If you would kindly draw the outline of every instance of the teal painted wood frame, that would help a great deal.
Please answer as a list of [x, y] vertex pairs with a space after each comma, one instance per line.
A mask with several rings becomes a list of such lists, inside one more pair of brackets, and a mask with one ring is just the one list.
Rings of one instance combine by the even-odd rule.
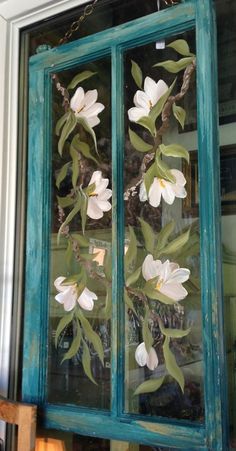
[[[63, 429], [68, 431], [112, 439], [188, 449], [205, 450], [227, 450], [227, 413], [224, 352], [222, 326], [221, 247], [219, 223], [220, 215], [217, 93], [215, 19], [212, 0], [188, 0], [177, 6], [45, 52], [32, 57], [29, 66], [29, 138], [26, 264], [23, 375], [22, 391], [24, 401], [34, 402], [41, 406], [43, 426], [50, 428]], [[192, 28], [196, 28], [197, 61], [199, 170], [201, 217], [201, 279], [202, 287], [205, 399], [206, 420], [204, 424], [181, 422], [160, 418], [144, 423], [144, 418], [123, 413], [124, 330], [120, 320], [123, 314], [123, 196], [122, 191], [123, 149], [123, 98], [123, 53], [125, 49], [179, 33]], [[49, 405], [45, 402], [47, 330], [48, 277], [50, 190], [48, 182], [50, 178], [51, 131], [49, 127], [51, 88], [51, 74], [108, 55], [112, 57], [112, 144], [114, 193], [113, 198], [113, 297], [113, 318], [112, 337], [114, 346], [112, 364], [111, 413], [72, 406]]]

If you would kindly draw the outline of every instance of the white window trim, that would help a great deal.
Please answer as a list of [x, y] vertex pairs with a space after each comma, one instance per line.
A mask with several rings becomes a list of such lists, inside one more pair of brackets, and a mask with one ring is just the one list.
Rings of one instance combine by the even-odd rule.
[[[0, 353], [0, 394], [7, 396], [8, 392], [9, 380], [10, 342], [11, 338], [14, 264], [15, 232], [16, 208], [16, 191], [17, 159], [18, 109], [19, 54], [20, 33], [23, 28], [60, 13], [86, 3], [90, 0], [60, 0], [42, 5], [42, 0], [34, 0], [34, 10], [31, 5], [26, 13], [26, 2], [23, 2], [21, 15], [17, 6], [15, 11], [9, 0], [10, 9], [6, 8], [7, 0], [0, 7], [0, 80], [0, 238]], [[5, 428], [0, 423], [0, 438], [5, 439]]]

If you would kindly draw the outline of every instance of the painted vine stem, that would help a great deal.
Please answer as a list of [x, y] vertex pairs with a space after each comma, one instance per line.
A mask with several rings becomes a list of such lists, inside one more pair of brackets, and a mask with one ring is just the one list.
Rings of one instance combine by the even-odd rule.
[[[61, 276], [56, 279], [55, 286], [59, 292], [55, 299], [63, 305], [66, 313], [59, 322], [56, 333], [56, 346], [62, 332], [72, 321], [76, 332], [72, 344], [62, 360], [68, 359], [81, 352], [84, 371], [91, 381], [96, 383], [91, 370], [91, 358], [89, 344], [93, 346], [103, 365], [104, 351], [100, 337], [93, 329], [84, 311], [92, 310], [98, 296], [87, 288], [88, 279], [99, 279], [106, 289], [107, 294], [103, 314], [109, 319], [111, 300], [111, 262], [110, 255], [106, 254], [104, 262], [104, 277], [100, 275], [91, 255], [81, 251], [90, 245], [85, 233], [87, 216], [98, 221], [111, 207], [110, 201], [111, 191], [108, 187], [109, 181], [101, 175], [104, 164], [100, 160], [94, 128], [100, 121], [97, 115], [104, 110], [104, 105], [97, 103], [97, 90], [85, 92], [80, 85], [85, 80], [95, 76], [95, 72], [85, 71], [75, 77], [66, 89], [62, 87], [57, 77], [54, 77], [57, 89], [62, 95], [65, 112], [56, 124], [56, 133], [59, 137], [58, 150], [61, 156], [65, 149], [69, 149], [70, 161], [63, 165], [57, 176], [56, 184], [58, 188], [70, 171], [73, 189], [64, 197], [58, 197], [59, 217], [60, 226], [58, 236], [63, 235], [67, 240], [67, 257], [73, 254], [78, 266], [78, 273], [67, 277]], [[175, 226], [173, 221], [163, 227], [159, 233], [154, 232], [148, 222], [141, 218], [139, 219], [145, 253], [142, 264], [138, 266], [138, 240], [134, 228], [129, 226], [129, 243], [125, 258], [125, 283], [124, 296], [128, 313], [134, 315], [139, 326], [142, 330], [143, 341], [138, 346], [135, 353], [137, 363], [154, 371], [159, 361], [157, 349], [162, 349], [161, 354], [165, 364], [166, 373], [176, 380], [183, 392], [184, 388], [184, 377], [172, 351], [170, 345], [172, 339], [183, 339], [191, 329], [176, 328], [175, 318], [184, 315], [184, 308], [178, 303], [189, 294], [182, 283], [190, 283], [190, 269], [180, 267], [176, 260], [181, 261], [180, 255], [188, 255], [191, 247], [190, 229], [172, 239]], [[129, 135], [130, 141], [135, 150], [144, 154], [140, 169], [138, 180], [134, 180], [126, 190], [124, 198], [128, 203], [132, 196], [139, 196], [140, 202], [148, 202], [153, 208], [159, 208], [162, 197], [164, 202], [172, 204], [176, 198], [184, 198], [186, 194], [184, 177], [180, 170], [170, 168], [163, 157], [183, 158], [189, 162], [189, 153], [184, 147], [176, 144], [166, 145], [162, 144], [162, 136], [168, 129], [172, 113], [183, 129], [187, 112], [177, 104], [184, 96], [188, 90], [191, 76], [195, 69], [195, 55], [190, 52], [187, 42], [180, 39], [167, 45], [183, 56], [177, 61], [166, 61], [155, 65], [175, 74], [184, 71], [181, 89], [177, 94], [171, 95], [176, 85], [176, 78], [169, 88], [162, 79], [157, 83], [148, 76], [143, 82], [143, 74], [138, 64], [132, 61], [132, 76], [139, 89], [134, 96], [134, 107], [128, 110], [129, 122], [137, 124], [149, 133], [148, 143], [129, 127]], [[135, 389], [135, 394], [156, 391], [163, 383], [165, 376], [157, 379], [153, 378], [145, 381]], [[79, 214], [81, 218], [82, 233], [70, 234], [70, 223]], [[97, 166], [91, 177], [90, 182], [86, 185], [86, 174], [91, 172], [90, 161]], [[154, 337], [152, 322], [158, 322], [158, 331]], [[165, 314], [168, 309], [171, 318], [167, 323]], [[77, 88], [71, 99], [68, 92]], [[92, 137], [93, 149], [89, 146]], [[69, 211], [66, 217], [64, 209]], [[141, 309], [135, 307], [141, 304]]]

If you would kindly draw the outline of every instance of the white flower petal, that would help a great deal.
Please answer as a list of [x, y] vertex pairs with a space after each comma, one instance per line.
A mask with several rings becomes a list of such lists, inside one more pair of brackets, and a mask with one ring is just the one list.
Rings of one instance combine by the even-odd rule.
[[77, 112], [81, 110], [83, 108], [84, 104], [84, 97], [85, 97], [83, 88], [82, 87], [78, 87], [74, 95], [71, 99], [70, 104], [71, 109], [75, 112]]
[[170, 276], [170, 277], [167, 283], [178, 282], [178, 283], [182, 283], [186, 282], [189, 278], [190, 274], [190, 270], [186, 268], [178, 268], [180, 269], [175, 269]]
[[103, 212], [111, 210], [112, 207], [110, 203], [111, 202], [100, 200], [99, 196], [97, 199], [97, 205]]
[[90, 118], [97, 115], [104, 110], [105, 106], [103, 104], [99, 103], [95, 103], [95, 104], [86, 109], [84, 107], [83, 112], [85, 117]]
[[58, 291], [62, 292], [66, 290], [68, 287], [69, 286], [65, 286], [61, 285], [66, 278], [62, 276], [58, 277], [54, 282], [54, 285], [57, 290]]
[[155, 177], [154, 176], [154, 180], [149, 190], [148, 196], [150, 205], [154, 207], [158, 207], [160, 205], [162, 190], [161, 186], [158, 179]]
[[92, 311], [94, 306], [94, 300], [97, 300], [97, 297], [95, 293], [91, 291], [86, 287], [85, 288], [77, 300], [79, 304], [83, 309], [88, 311]]
[[112, 190], [110, 189], [106, 189], [105, 191], [99, 194], [99, 200], [103, 201], [107, 201], [112, 195]]
[[141, 118], [147, 116], [148, 114], [146, 110], [147, 109], [141, 108], [133, 107], [128, 110], [128, 116], [130, 121], [135, 122], [139, 121]]
[[171, 169], [170, 171], [174, 176], [176, 180], [176, 184], [183, 186], [185, 186], [186, 182], [186, 180], [182, 172], [176, 169]]
[[166, 283], [160, 288], [160, 292], [172, 299], [176, 301], [179, 301], [185, 298], [188, 294], [187, 290], [180, 284], [178, 283], [169, 283], [171, 284]]
[[175, 197], [175, 193], [173, 188], [173, 184], [165, 180], [162, 182], [165, 186], [162, 191], [162, 194], [163, 198], [167, 204], [172, 205], [174, 201]]
[[74, 290], [70, 285], [62, 294], [62, 292], [56, 295], [55, 298], [58, 302], [64, 305], [64, 310], [66, 311], [70, 311], [75, 307], [77, 296], [76, 290]]
[[154, 278], [160, 275], [161, 267], [162, 269], [162, 264], [160, 260], [154, 260], [152, 255], [150, 254], [148, 254], [144, 260], [142, 267], [142, 274], [145, 280], [147, 281]]
[[99, 219], [103, 217], [103, 211], [99, 208], [96, 197], [89, 197], [88, 202], [87, 210], [87, 214], [90, 218], [95, 219]]
[[146, 77], [144, 83], [144, 90], [150, 99], [153, 107], [154, 106], [155, 106], [158, 101], [165, 93], [168, 89], [167, 85], [163, 80], [159, 80], [157, 83], [152, 79], [150, 77]]
[[90, 185], [94, 183], [97, 185], [98, 183], [99, 185], [102, 179], [102, 172], [100, 171], [94, 171], [93, 173], [90, 181], [89, 184]]
[[99, 124], [100, 123], [100, 119], [96, 116], [91, 117], [87, 118], [87, 121], [90, 127], [92, 128]]
[[87, 91], [84, 97], [84, 111], [85, 111], [91, 107], [93, 105], [94, 105], [97, 100], [98, 96], [98, 92], [95, 88], [94, 90], [91, 90]]
[[98, 195], [100, 195], [104, 193], [109, 183], [109, 179], [102, 178], [100, 182], [98, 183], [96, 183], [95, 193]]
[[140, 201], [143, 202], [147, 201], [148, 199], [147, 193], [146, 189], [145, 184], [143, 181], [140, 185], [139, 196]]
[[146, 365], [148, 356], [148, 354], [146, 350], [145, 343], [143, 342], [141, 343], [140, 343], [136, 349], [135, 354], [135, 359], [138, 364], [138, 365], [142, 367]]
[[134, 102], [135, 106], [139, 108], [143, 108], [147, 113], [147, 116], [149, 113], [152, 105], [151, 104], [150, 99], [145, 92], [138, 90], [135, 95], [134, 98]]
[[147, 359], [147, 366], [149, 369], [153, 371], [157, 367], [159, 362], [158, 357], [154, 348], [152, 347], [151, 346]]

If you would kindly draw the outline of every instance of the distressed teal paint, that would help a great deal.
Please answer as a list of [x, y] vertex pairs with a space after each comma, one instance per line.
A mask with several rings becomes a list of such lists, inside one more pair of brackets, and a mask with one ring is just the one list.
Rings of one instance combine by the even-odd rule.
[[124, 46], [127, 48], [150, 41], [152, 39], [161, 38], [179, 33], [194, 26], [195, 8], [195, 1], [191, 0], [176, 7], [157, 12], [141, 18], [90, 36], [47, 51], [30, 58], [30, 65], [31, 71], [36, 70], [41, 70], [44, 68], [52, 67], [52, 71], [66, 68], [70, 66], [72, 60], [77, 64], [83, 62], [84, 55], [91, 55], [91, 59], [96, 59], [102, 48], [104, 53], [105, 49], [109, 50], [115, 43], [118, 46]]
[[[23, 400], [42, 404], [43, 420], [46, 427], [68, 430], [83, 434], [155, 445], [176, 447], [181, 449], [212, 450], [226, 450], [225, 397], [224, 383], [225, 365], [223, 358], [222, 307], [220, 302], [222, 298], [220, 256], [219, 207], [219, 162], [217, 132], [217, 100], [215, 56], [214, 18], [212, 14], [213, 5], [210, 0], [189, 0], [182, 4], [103, 32], [37, 55], [31, 58], [30, 63], [29, 137], [28, 185], [25, 322], [24, 329]], [[123, 289], [123, 244], [124, 240], [123, 219], [123, 183], [122, 179], [123, 161], [123, 53], [126, 49], [181, 32], [195, 26], [195, 18], [198, 59], [197, 73], [198, 87], [198, 121], [200, 195], [202, 213], [201, 224], [202, 292], [204, 335], [206, 425], [160, 419], [153, 421], [149, 431], [139, 422], [145, 419], [123, 413], [124, 401], [123, 383], [124, 373], [124, 326], [120, 320], [124, 318]], [[50, 111], [51, 97], [50, 74], [112, 54], [112, 146], [113, 168], [113, 302], [112, 329], [113, 345], [111, 407], [111, 414], [81, 408], [47, 405], [45, 401], [48, 298], [50, 201], [50, 171], [51, 149]]]
[[221, 267], [222, 263], [220, 223], [221, 219], [220, 202], [220, 161], [218, 137], [218, 100], [216, 30], [216, 20], [213, 11], [213, 0], [203, 0], [198, 4], [197, 13], [196, 43], [197, 51], [198, 124], [199, 162], [199, 182], [201, 217], [201, 272], [203, 327], [204, 332], [203, 339], [205, 359], [205, 399], [206, 427], [209, 449], [227, 451], [227, 415], [225, 370], [226, 366], [225, 361], [223, 322], [223, 297]]
[[187, 430], [184, 426], [172, 423], [168, 424], [160, 423], [158, 433], [149, 432], [136, 421], [132, 419], [124, 421], [105, 415], [98, 415], [98, 413], [90, 411], [80, 412], [76, 409], [67, 409], [65, 408], [60, 411], [57, 406], [46, 406], [44, 419], [42, 425], [48, 428], [61, 429], [68, 431], [73, 431], [79, 434], [81, 433], [85, 435], [111, 439], [142, 443], [149, 445], [155, 445], [177, 447], [183, 450], [191, 448], [193, 450], [207, 450], [205, 443], [204, 432], [204, 427], [194, 425]]
[[123, 374], [121, 362], [123, 353], [123, 345], [124, 328], [121, 323], [120, 319], [122, 314], [121, 310], [123, 305], [123, 258], [124, 228], [123, 197], [123, 149], [124, 145], [123, 140], [123, 120], [124, 115], [123, 100], [123, 61], [122, 54], [119, 48], [113, 46], [112, 51], [112, 169], [113, 167], [112, 184], [113, 194], [112, 198], [113, 220], [113, 235], [112, 248], [113, 252], [112, 291], [113, 310], [112, 311], [112, 343], [113, 347], [112, 358], [112, 367], [111, 410], [113, 416], [117, 416], [118, 412], [122, 410], [122, 401], [121, 397], [123, 382]]

